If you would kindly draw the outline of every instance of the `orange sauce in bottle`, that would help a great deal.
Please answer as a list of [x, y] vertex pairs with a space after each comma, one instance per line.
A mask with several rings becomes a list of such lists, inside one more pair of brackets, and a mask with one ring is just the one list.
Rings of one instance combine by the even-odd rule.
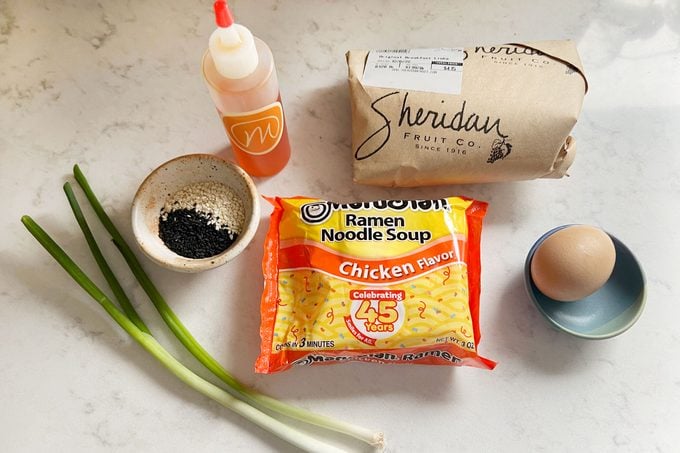
[[[218, 27], [216, 38], [211, 37], [211, 47], [204, 55], [202, 63], [202, 71], [212, 99], [215, 104], [231, 143], [237, 163], [252, 176], [271, 176], [281, 171], [290, 159], [290, 146], [276, 71], [272, 54], [268, 46], [261, 40], [253, 36], [246, 28], [234, 23], [225, 3], [217, 1], [215, 5]], [[220, 61], [213, 60], [213, 50], [216, 56]], [[221, 35], [224, 39], [234, 41], [219, 41]]]
[[236, 115], [237, 120], [245, 118], [246, 127], [239, 130], [239, 125], [234, 127], [230, 117], [222, 115], [224, 125], [231, 142], [233, 152], [238, 164], [252, 176], [271, 176], [281, 171], [289, 161], [290, 155], [290, 147], [284, 113], [281, 104], [281, 98], [279, 94], [276, 103], [264, 111], [253, 115]]

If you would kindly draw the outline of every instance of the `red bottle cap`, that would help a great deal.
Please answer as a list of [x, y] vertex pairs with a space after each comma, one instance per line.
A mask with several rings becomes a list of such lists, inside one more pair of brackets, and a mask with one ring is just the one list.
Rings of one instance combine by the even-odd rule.
[[214, 2], [214, 7], [216, 23], [218, 27], [225, 28], [230, 26], [235, 22], [225, 0], [218, 0]]

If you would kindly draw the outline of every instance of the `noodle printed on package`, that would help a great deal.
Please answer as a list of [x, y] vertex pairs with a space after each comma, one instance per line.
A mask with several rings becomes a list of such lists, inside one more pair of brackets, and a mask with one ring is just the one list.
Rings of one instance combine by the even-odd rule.
[[269, 373], [284, 370], [294, 365], [312, 365], [354, 361], [443, 365], [466, 365], [493, 370], [495, 363], [476, 354], [479, 341], [480, 236], [487, 203], [457, 197], [429, 200], [384, 200], [343, 204], [311, 198], [268, 198], [274, 207], [266, 240], [263, 267], [265, 286], [261, 304], [261, 353], [256, 364], [256, 372]]

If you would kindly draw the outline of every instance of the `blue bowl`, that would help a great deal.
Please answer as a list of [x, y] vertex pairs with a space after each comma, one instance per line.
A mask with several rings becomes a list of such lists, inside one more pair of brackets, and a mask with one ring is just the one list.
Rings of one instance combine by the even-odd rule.
[[614, 244], [616, 252], [616, 262], [611, 276], [604, 286], [590, 296], [574, 302], [563, 302], [554, 300], [541, 293], [532, 281], [530, 267], [533, 256], [539, 246], [552, 234], [571, 225], [562, 225], [549, 231], [536, 241], [527, 255], [524, 270], [526, 288], [533, 302], [546, 319], [557, 329], [581, 338], [590, 339], [604, 339], [614, 337], [628, 330], [639, 318], [644, 308], [646, 296], [646, 286], [643, 270], [631, 251], [615, 237], [608, 233]]

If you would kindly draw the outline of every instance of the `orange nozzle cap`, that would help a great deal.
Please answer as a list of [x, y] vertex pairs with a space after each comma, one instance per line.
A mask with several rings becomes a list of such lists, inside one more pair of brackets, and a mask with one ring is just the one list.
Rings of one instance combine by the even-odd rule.
[[214, 8], [216, 23], [218, 27], [225, 28], [230, 26], [235, 22], [225, 0], [218, 0], [214, 2]]

